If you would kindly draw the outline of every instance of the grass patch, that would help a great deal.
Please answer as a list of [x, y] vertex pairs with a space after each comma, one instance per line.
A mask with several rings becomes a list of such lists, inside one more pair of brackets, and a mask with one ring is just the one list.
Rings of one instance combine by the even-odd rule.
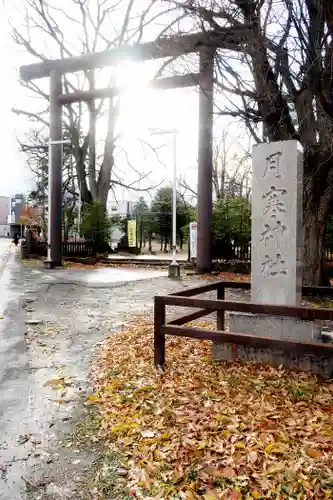
[[87, 499], [98, 499], [127, 500], [131, 498], [128, 490], [126, 479], [119, 477], [118, 471], [120, 458], [119, 454], [105, 450], [101, 455], [101, 458], [96, 461], [91, 468], [87, 476], [88, 478], [83, 486], [83, 491], [87, 492]]
[[312, 386], [300, 383], [293, 381], [290, 385], [290, 391], [292, 395], [295, 400], [304, 400], [306, 401], [311, 399], [312, 395], [316, 393], [316, 385]]
[[79, 418], [76, 424], [75, 432], [67, 438], [67, 443], [82, 447], [91, 449], [98, 457], [85, 473], [85, 479], [80, 485], [80, 498], [84, 498], [84, 500], [102, 500], [106, 499], [121, 500], [126, 500], [130, 498], [126, 477], [119, 476], [119, 470], [123, 471], [127, 469], [121, 468], [121, 453], [118, 451], [110, 450], [101, 439], [101, 432], [102, 420], [97, 409], [93, 406], [88, 406], [86, 413]]
[[86, 413], [80, 417], [76, 424], [75, 432], [73, 433], [72, 437], [75, 442], [83, 444], [92, 443], [96, 443], [100, 441], [100, 434], [101, 418], [98, 412], [95, 408], [89, 408]]

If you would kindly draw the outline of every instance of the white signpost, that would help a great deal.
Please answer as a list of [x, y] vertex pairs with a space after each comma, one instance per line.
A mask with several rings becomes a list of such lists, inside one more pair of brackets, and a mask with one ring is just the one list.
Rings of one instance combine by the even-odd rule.
[[197, 222], [192, 222], [189, 224], [190, 244], [190, 259], [196, 259], [197, 257]]

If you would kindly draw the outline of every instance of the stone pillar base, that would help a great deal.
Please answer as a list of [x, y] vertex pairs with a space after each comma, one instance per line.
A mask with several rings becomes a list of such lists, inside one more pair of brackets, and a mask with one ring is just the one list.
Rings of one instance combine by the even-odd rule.
[[[244, 361], [265, 364], [270, 364], [277, 367], [281, 366], [298, 371], [310, 371], [325, 378], [332, 378], [333, 374], [333, 357], [320, 357], [312, 354], [300, 355], [277, 348], [256, 348], [244, 345], [237, 345], [229, 343], [218, 344], [217, 342], [213, 344], [212, 356], [215, 361], [221, 360], [233, 362], [238, 361]], [[318, 341], [320, 337], [320, 326], [312, 322], [302, 321], [297, 318], [283, 317], [238, 313], [230, 313], [229, 322], [229, 332], [250, 334], [258, 336], [264, 336], [276, 338], [292, 339], [302, 341]]]
[[62, 267], [62, 263], [61, 262], [57, 262], [49, 260], [46, 259], [44, 262], [44, 267], [47, 269], [53, 269], [57, 267]]
[[179, 264], [170, 264], [168, 268], [168, 277], [171, 278], [179, 278], [180, 276], [180, 268]]
[[281, 316], [229, 312], [229, 332], [250, 334], [287, 340], [292, 339], [299, 341], [316, 341], [320, 338], [321, 328], [318, 324], [310, 321], [305, 321], [298, 318]]

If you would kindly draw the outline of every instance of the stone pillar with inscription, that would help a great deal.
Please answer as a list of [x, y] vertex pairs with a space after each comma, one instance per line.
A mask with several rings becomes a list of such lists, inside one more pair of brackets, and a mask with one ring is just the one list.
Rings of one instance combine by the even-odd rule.
[[[303, 190], [303, 156], [296, 141], [278, 142], [261, 144], [253, 148], [252, 188], [252, 227], [251, 236], [252, 248], [251, 271], [251, 301], [255, 303], [281, 305], [301, 305], [303, 242], [303, 224], [302, 220], [303, 208], [302, 196]], [[294, 318], [255, 314], [229, 313], [229, 332], [244, 333], [260, 336], [305, 341], [317, 340], [320, 335], [320, 325]], [[322, 361], [300, 356], [295, 357], [276, 349], [258, 349], [250, 347], [225, 343], [213, 345], [213, 358], [217, 360], [242, 360], [286, 366], [290, 368], [310, 370], [324, 375], [332, 370], [332, 362], [328, 359], [324, 367]]]
[[293, 305], [300, 304], [301, 298], [302, 276], [303, 220], [302, 196], [303, 186], [303, 154], [299, 151], [297, 141], [284, 141], [258, 145], [253, 148], [252, 197], [252, 230], [251, 234], [252, 248], [252, 254], [251, 267], [252, 275], [251, 298], [253, 303], [260, 303], [282, 305]]

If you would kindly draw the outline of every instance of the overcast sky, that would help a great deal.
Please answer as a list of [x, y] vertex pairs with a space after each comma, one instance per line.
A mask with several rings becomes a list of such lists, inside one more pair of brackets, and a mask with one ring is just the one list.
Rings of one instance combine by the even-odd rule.
[[9, 39], [7, 16], [2, 5], [0, 8], [0, 55], [2, 66], [0, 84], [0, 93], [1, 97], [0, 102], [1, 130], [1, 172], [0, 195], [10, 196], [12, 194], [26, 192], [29, 187], [29, 179], [30, 175], [24, 165], [24, 157], [19, 152], [16, 139], [17, 135], [17, 125], [15, 117], [10, 111], [16, 101], [17, 94], [20, 90], [17, 81], [17, 68], [19, 64], [19, 59], [15, 53]]
[[[145, 83], [149, 78], [151, 71], [148, 64], [137, 65], [126, 61], [119, 70], [119, 81], [130, 89], [122, 98], [120, 111], [119, 126], [124, 134], [118, 144], [128, 155], [131, 163], [139, 172], [150, 175], [139, 184], [142, 188], [170, 182], [172, 175], [172, 136], [151, 137], [149, 129], [178, 129], [177, 154], [177, 162], [178, 174], [195, 185], [197, 173], [198, 104], [198, 93], [196, 89], [181, 89], [170, 91], [162, 91], [138, 89], [137, 82]], [[0, 7], [0, 48], [3, 67], [0, 88], [2, 98], [0, 102], [2, 147], [2, 174], [0, 195], [9, 195], [19, 192], [27, 193], [33, 186], [33, 177], [26, 164], [24, 155], [19, 152], [16, 138], [23, 135], [31, 126], [26, 119], [18, 118], [10, 112], [12, 107], [22, 106], [31, 109], [31, 103], [28, 103], [26, 90], [22, 89], [18, 82], [18, 69], [21, 64], [26, 64], [27, 59], [10, 40], [7, 18], [13, 8], [21, 7], [25, 0], [13, 0], [7, 7], [7, 13]], [[215, 135], [218, 139], [223, 129], [228, 127], [230, 142], [245, 136], [244, 131], [236, 124], [224, 119], [215, 124]], [[136, 180], [138, 176], [131, 169], [127, 168], [124, 154], [119, 153], [117, 158], [118, 172], [127, 184]], [[116, 194], [118, 198], [135, 200], [139, 194], [118, 189]], [[158, 156], [144, 143], [151, 142], [153, 149], [158, 148]], [[236, 151], [242, 150], [236, 145]], [[102, 122], [99, 129], [103, 129]], [[105, 135], [101, 130], [101, 136]]]

